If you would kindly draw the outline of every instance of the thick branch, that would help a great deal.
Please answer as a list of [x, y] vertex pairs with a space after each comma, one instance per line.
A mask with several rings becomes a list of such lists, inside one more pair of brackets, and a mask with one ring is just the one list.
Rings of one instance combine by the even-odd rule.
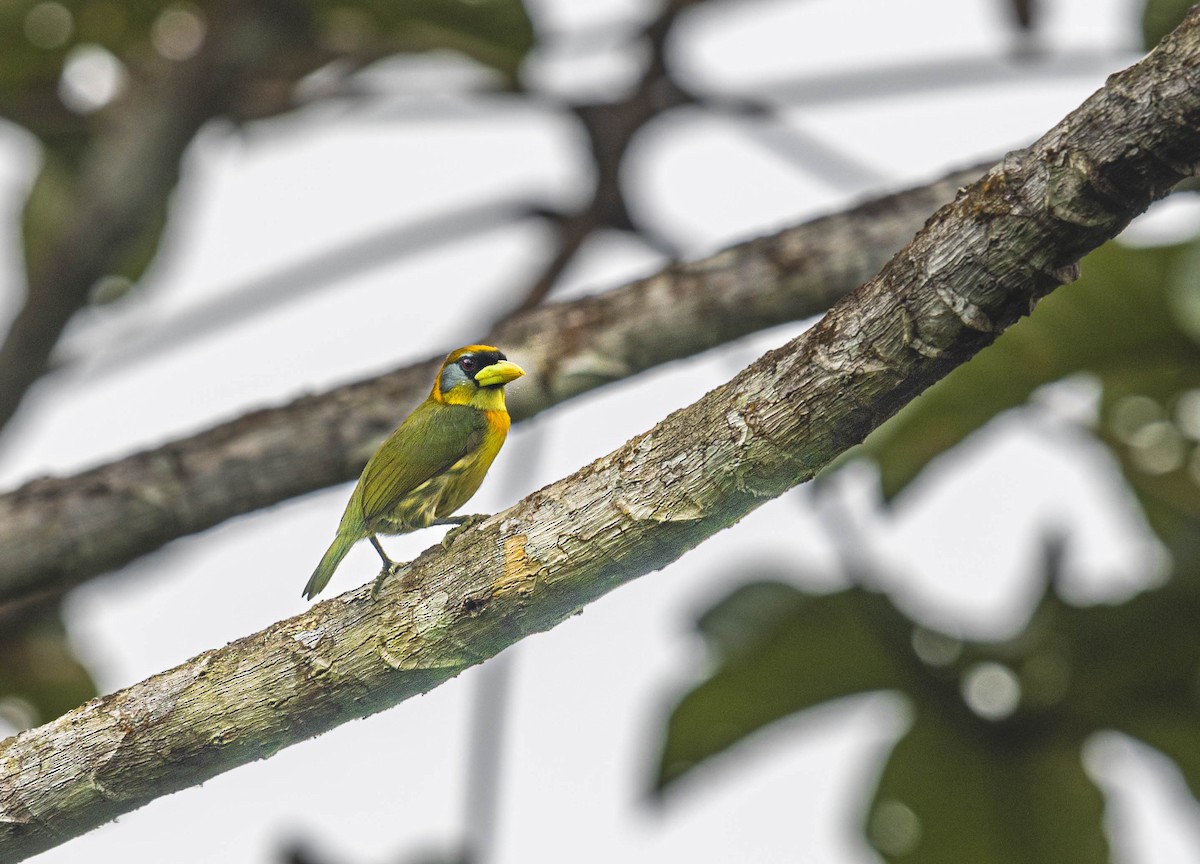
[[[248, 416], [71, 477], [39, 479], [0, 497], [0, 601], [74, 584], [122, 565], [174, 539], [212, 527], [228, 518], [354, 478], [379, 440], [411, 406], [425, 396], [437, 360], [430, 361]], [[952, 198], [958, 186], [978, 177], [980, 170], [956, 173], [930, 186], [871, 201], [851, 210], [737, 246], [602, 295], [540, 308], [509, 319], [486, 339], [503, 347], [530, 372], [509, 397], [514, 417], [522, 420], [573, 396], [666, 362], [689, 356], [762, 328], [814, 315], [867, 279], [917, 230], [929, 212]]]
[[163, 795], [434, 687], [532, 632], [548, 629], [605, 591], [669, 563], [769, 499], [805, 480], [931, 384], [984, 347], [1057, 284], [1073, 275], [1078, 257], [1114, 234], [1200, 162], [1200, 12], [1200, 7], [1142, 63], [1119, 75], [1032, 147], [1010, 156], [929, 220], [924, 230], [874, 278], [804, 335], [760, 358], [735, 378], [612, 453], [463, 534], [449, 552], [435, 546], [419, 559], [403, 585], [393, 582], [377, 603], [363, 587], [101, 700], [0, 744], [0, 858], [11, 861], [37, 853]]

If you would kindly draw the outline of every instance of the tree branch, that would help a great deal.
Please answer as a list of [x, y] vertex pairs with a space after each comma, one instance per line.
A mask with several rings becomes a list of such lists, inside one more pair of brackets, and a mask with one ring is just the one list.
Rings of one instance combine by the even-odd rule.
[[814, 473], [926, 388], [987, 345], [1053, 287], [1074, 275], [1079, 257], [1108, 238], [1200, 163], [1200, 7], [1195, 7], [1180, 28], [1139, 64], [1118, 75], [1033, 146], [1010, 156], [929, 220], [922, 232], [871, 281], [834, 307], [818, 325], [626, 445], [460, 535], [449, 552], [436, 545], [417, 560], [403, 585], [394, 580], [376, 603], [365, 586], [75, 711], [0, 744], [0, 857], [10, 862], [35, 854], [154, 799], [425, 691], [533, 632], [546, 630], [611, 589], [666, 564]]
[[[202, 432], [69, 477], [37, 479], [0, 498], [0, 602], [43, 591], [61, 589], [123, 565], [179, 537], [205, 530], [227, 519], [356, 477], [376, 444], [411, 406], [424, 397], [440, 358], [433, 359], [276, 408], [257, 411]], [[817, 314], [869, 277], [911, 237], [931, 210], [951, 199], [959, 186], [978, 177], [981, 168], [952, 174], [935, 184], [867, 202], [845, 213], [824, 217], [769, 237], [744, 242], [701, 261], [671, 267], [664, 272], [601, 295], [541, 307], [509, 319], [485, 338], [519, 359], [529, 373], [508, 399], [515, 419], [525, 419], [574, 396], [669, 361], [687, 357], [762, 328]]]

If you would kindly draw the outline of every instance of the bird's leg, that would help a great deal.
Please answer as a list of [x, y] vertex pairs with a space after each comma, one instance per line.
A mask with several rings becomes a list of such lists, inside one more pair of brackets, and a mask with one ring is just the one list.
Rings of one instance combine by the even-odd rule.
[[377, 536], [372, 534], [369, 539], [383, 561], [383, 567], [372, 585], [370, 594], [373, 600], [378, 598], [379, 591], [384, 583], [389, 577], [401, 574], [409, 569], [409, 563], [394, 562], [386, 553], [379, 542]]
[[461, 516], [443, 518], [435, 521], [431, 525], [451, 525], [456, 526], [442, 537], [441, 544], [444, 549], [448, 549], [457, 535], [490, 517], [490, 514], [470, 514]]
[[372, 534], [367, 537], [379, 555], [382, 561], [384, 571], [389, 571], [394, 569], [400, 565], [390, 558], [382, 547], [376, 535]]

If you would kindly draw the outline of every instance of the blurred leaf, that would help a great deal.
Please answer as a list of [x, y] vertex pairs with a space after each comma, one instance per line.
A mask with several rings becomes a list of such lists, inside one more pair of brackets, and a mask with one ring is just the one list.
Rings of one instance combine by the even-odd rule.
[[1070, 659], [1069, 683], [1059, 709], [1070, 718], [1069, 724], [1085, 730], [1115, 729], [1143, 741], [1176, 762], [1194, 796], [1200, 794], [1200, 691], [1197, 670], [1200, 666], [1200, 595], [1192, 581], [1172, 583], [1118, 605], [1077, 608], [1061, 606], [1056, 614], [1055, 630], [1063, 656]]
[[1108, 848], [1102, 828], [1103, 798], [1084, 772], [1078, 740], [1033, 727], [1018, 728], [982, 720], [964, 712], [941, 714], [921, 709], [910, 731], [895, 745], [882, 774], [868, 820], [867, 836], [888, 861], [928, 864], [1012, 864], [1055, 864], [1068, 861], [1078, 864], [1109, 864]]
[[1117, 385], [1127, 387], [1132, 379], [1156, 381], [1166, 372], [1182, 373], [1176, 381], [1200, 379], [1200, 348], [1177, 323], [1168, 296], [1168, 274], [1189, 249], [1185, 246], [1135, 250], [1110, 243], [1083, 259], [1081, 279], [1062, 287], [1040, 302], [1031, 317], [1021, 320], [998, 338], [995, 343], [916, 399], [849, 454], [872, 456], [880, 465], [883, 494], [890, 499], [902, 490], [932, 459], [955, 446], [1004, 410], [1023, 404], [1037, 387], [1083, 371], [1097, 375], [1107, 391]]
[[879, 465], [884, 496], [894, 497], [934, 459], [966, 438], [1001, 412], [1022, 404], [1040, 386], [1083, 371], [1095, 376], [1102, 386], [1100, 422], [1095, 434], [1113, 453], [1156, 534], [1168, 548], [1178, 573], [1200, 575], [1200, 441], [1200, 241], [1152, 249], [1133, 249], [1110, 243], [1083, 260], [1081, 279], [1051, 294], [1037, 306], [1032, 316], [1017, 323], [988, 348], [910, 404], [851, 453], [872, 456]]
[[[225, 99], [204, 110], [217, 114], [247, 121], [294, 108], [293, 87], [305, 76], [339, 58], [349, 70], [397, 52], [456, 50], [498, 70], [512, 84], [535, 35], [521, 0], [340, 0], [324, 3], [284, 0], [247, 4], [93, 0], [11, 0], [0, 5], [0, 116], [22, 124], [45, 144], [42, 165], [23, 212], [24, 251], [30, 289], [45, 307], [74, 312], [86, 283], [60, 297], [54, 294], [65, 281], [44, 265], [60, 255], [64, 228], [96, 194], [94, 183], [105, 155], [132, 145], [131, 140], [179, 133], [170, 122], [150, 123], [146, 118], [173, 112], [152, 98], [171, 69], [197, 55], [203, 59], [189, 73], [228, 77]], [[90, 275], [93, 301], [110, 299], [128, 290], [142, 275], [155, 256], [168, 216], [169, 197], [177, 177], [176, 152], [166, 149], [164, 162], [138, 179], [147, 190], [137, 211], [140, 217], [108, 242], [107, 256]], [[105, 49], [126, 72], [126, 93], [88, 117], [66, 110], [58, 88], [73, 51], [86, 45]]]
[[17, 712], [9, 710], [10, 719], [25, 719], [28, 726], [48, 722], [96, 695], [96, 688], [88, 671], [75, 656], [61, 618], [60, 604], [57, 598], [16, 602], [0, 608], [0, 704], [8, 703], [8, 707], [19, 706], [32, 716], [24, 718], [11, 717]]
[[[756, 730], [783, 717], [830, 700], [864, 692], [901, 687], [905, 684], [895, 643], [906, 644], [911, 628], [881, 595], [857, 589], [822, 597], [811, 597], [781, 583], [756, 583], [739, 589], [704, 616], [703, 628], [716, 655], [724, 660], [713, 676], [686, 695], [671, 715], [656, 786], [662, 788], [704, 760], [724, 750]], [[773, 598], [773, 607], [762, 602]]]
[[1169, 32], [1179, 24], [1192, 4], [1191, 0], [1146, 0], [1143, 10], [1142, 25], [1143, 48], [1147, 51], [1151, 49]]
[[[670, 717], [658, 781], [661, 790], [703, 760], [724, 751], [770, 722], [843, 696], [884, 688], [901, 691], [913, 705], [913, 724], [887, 758], [865, 825], [867, 836], [887, 861], [931, 864], [1011, 862], [1108, 862], [1108, 851], [1102, 827], [1103, 799], [1082, 766], [1081, 748], [1094, 732], [1114, 729], [1139, 739], [1176, 761], [1194, 794], [1200, 794], [1200, 593], [1193, 582], [1173, 582], [1121, 604], [1081, 608], [1067, 605], [1048, 589], [1022, 632], [1005, 642], [962, 642], [914, 625], [881, 595], [857, 589], [814, 598], [784, 584], [756, 584], [740, 589], [704, 616], [704, 630], [719, 659], [708, 678], [683, 697]], [[1011, 703], [991, 712], [978, 694], [985, 674], [1012, 682]], [[1043, 575], [1051, 587], [1061, 549], [1051, 536]], [[958, 651], [923, 652], [932, 637]]]
[[758, 647], [762, 640], [781, 627], [807, 602], [807, 598], [790, 585], [776, 581], [763, 581], [742, 586], [716, 606], [704, 613], [698, 621], [697, 626], [703, 636], [714, 659], [724, 662], [747, 653]]
[[[79, 180], [79, 166], [72, 161], [69, 147], [55, 143], [44, 148], [42, 165], [29, 192], [22, 215], [23, 243], [27, 272], [43, 272], [46, 257], [59, 237], [58, 230], [67, 221], [76, 202]], [[165, 195], [143, 211], [143, 229], [135, 236], [129, 237], [121, 248], [122, 254], [110, 269], [108, 277], [117, 277], [126, 288], [141, 277], [152, 261], [167, 220], [168, 202]]]
[[[281, 2], [263, 11], [277, 30], [289, 30], [282, 44], [268, 44], [271, 36], [235, 22], [241, 39], [264, 40], [257, 82], [242, 82], [247, 116], [266, 116], [292, 107], [287, 91], [303, 76], [339, 57], [359, 66], [395, 53], [454, 50], [498, 71], [512, 84], [522, 61], [535, 42], [532, 24], [521, 0], [340, 0], [325, 2]], [[100, 46], [135, 73], [132, 80], [150, 80], [169, 63], [161, 54], [164, 14], [187, 15], [211, 32], [222, 15], [241, 15], [244, 10], [211, 0], [165, 3], [160, 0], [13, 0], [0, 4], [0, 112], [44, 140], [77, 147], [91, 129], [91, 119], [69, 111], [57, 96], [63, 68], [72, 51], [83, 45]]]
[[519, 66], [534, 44], [533, 26], [521, 0], [407, 0], [403, 3], [392, 0], [359, 0], [353, 3], [326, 4], [326, 9], [341, 12], [348, 8], [358, 9], [376, 23], [394, 50], [421, 51], [440, 49], [456, 50], [502, 73], [511, 83], [515, 83]]
[[[1195, 579], [1200, 573], [1200, 456], [1195, 443], [1200, 437], [1200, 364], [1190, 352], [1181, 351], [1174, 355], [1143, 359], [1132, 353], [1104, 375], [1099, 437], [1114, 453], [1152, 528], [1171, 553], [1176, 577]], [[1200, 242], [1170, 251], [1170, 265], [1161, 278], [1160, 294], [1168, 309], [1170, 325], [1195, 343], [1200, 343]], [[1164, 331], [1164, 338], [1176, 338]]]
[[[1196, 578], [1200, 564], [1200, 489], [1197, 485], [1196, 442], [1184, 438], [1167, 413], [1182, 395], [1200, 389], [1200, 370], [1192, 368], [1143, 368], [1130, 371], [1123, 381], [1108, 379], [1102, 402], [1102, 424], [1098, 432], [1101, 439], [1113, 452], [1151, 527], [1171, 554], [1173, 577]], [[1151, 421], [1125, 435], [1119, 435], [1114, 426], [1129, 405], [1145, 402], [1161, 406], [1164, 411], [1160, 419]]]
[[74, 202], [73, 191], [76, 166], [71, 165], [65, 155], [49, 148], [45, 153], [41, 167], [30, 189], [22, 215], [23, 243], [26, 268], [34, 272], [41, 270], [45, 264], [44, 260], [57, 228], [66, 221]]

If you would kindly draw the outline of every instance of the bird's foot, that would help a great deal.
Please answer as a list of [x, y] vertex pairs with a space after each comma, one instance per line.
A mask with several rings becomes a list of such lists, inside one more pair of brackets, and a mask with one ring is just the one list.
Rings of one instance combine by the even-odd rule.
[[371, 600], [377, 600], [381, 589], [386, 580], [394, 576], [399, 577], [405, 574], [411, 568], [411, 564], [406, 562], [391, 562], [382, 568], [373, 583], [370, 592]]
[[463, 532], [491, 517], [490, 514], [471, 514], [459, 517], [455, 517], [447, 522], [456, 526], [446, 533], [441, 540], [441, 544], [444, 550], [448, 550], [457, 536]]

